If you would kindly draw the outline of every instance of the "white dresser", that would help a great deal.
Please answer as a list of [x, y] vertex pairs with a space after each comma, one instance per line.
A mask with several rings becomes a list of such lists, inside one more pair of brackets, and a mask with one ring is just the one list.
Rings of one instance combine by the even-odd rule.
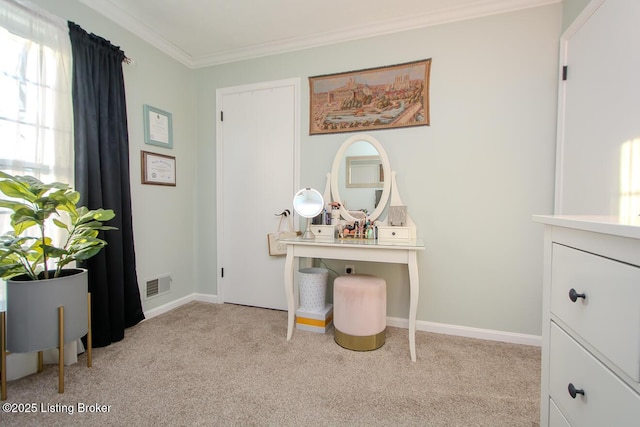
[[543, 330], [541, 397], [541, 426], [640, 426], [640, 222], [637, 217], [630, 222], [610, 217], [576, 216], [534, 216], [534, 221], [545, 224], [543, 295]]

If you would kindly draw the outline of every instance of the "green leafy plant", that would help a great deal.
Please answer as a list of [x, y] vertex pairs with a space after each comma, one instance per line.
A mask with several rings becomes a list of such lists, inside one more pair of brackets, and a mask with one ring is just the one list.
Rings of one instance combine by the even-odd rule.
[[[56, 182], [46, 184], [31, 176], [13, 176], [0, 171], [0, 190], [7, 198], [0, 198], [0, 208], [6, 208], [12, 211], [10, 224], [13, 229], [0, 236], [0, 278], [9, 279], [22, 274], [32, 280], [46, 279], [59, 277], [63, 268], [73, 261], [83, 261], [95, 255], [108, 243], [98, 237], [100, 231], [112, 230], [117, 228], [103, 225], [103, 222], [111, 220], [116, 216], [113, 210], [98, 209], [90, 210], [85, 207], [76, 207], [81, 195], [67, 184]], [[64, 242], [61, 246], [55, 246], [48, 229], [53, 226], [63, 230]]]

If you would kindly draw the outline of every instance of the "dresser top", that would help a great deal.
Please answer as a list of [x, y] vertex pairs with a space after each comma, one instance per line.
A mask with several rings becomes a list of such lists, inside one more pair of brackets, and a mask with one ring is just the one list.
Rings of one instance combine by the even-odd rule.
[[533, 215], [533, 221], [550, 225], [601, 233], [631, 238], [640, 239], [640, 216], [629, 217], [594, 215]]

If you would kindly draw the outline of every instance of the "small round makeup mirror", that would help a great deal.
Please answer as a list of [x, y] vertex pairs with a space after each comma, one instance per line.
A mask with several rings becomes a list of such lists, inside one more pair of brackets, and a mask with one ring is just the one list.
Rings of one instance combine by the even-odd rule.
[[298, 191], [293, 198], [293, 205], [296, 212], [302, 217], [307, 218], [306, 230], [301, 238], [309, 240], [311, 239], [315, 239], [315, 235], [311, 232], [310, 227], [311, 219], [321, 213], [324, 207], [324, 201], [322, 195], [317, 190], [309, 188], [305, 188]]

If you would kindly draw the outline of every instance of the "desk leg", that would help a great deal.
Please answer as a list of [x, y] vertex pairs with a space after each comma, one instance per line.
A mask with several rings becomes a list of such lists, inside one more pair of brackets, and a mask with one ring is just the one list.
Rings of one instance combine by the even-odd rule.
[[0, 315], [0, 378], [0, 397], [3, 401], [7, 399], [6, 378], [7, 375], [6, 368], [6, 312], [1, 310]]
[[408, 269], [409, 273], [410, 295], [409, 329], [409, 342], [411, 359], [414, 363], [416, 359], [415, 338], [417, 309], [419, 296], [419, 282], [417, 262], [417, 255], [416, 251], [409, 251], [409, 258]]
[[287, 340], [291, 340], [293, 332], [295, 319], [294, 287], [293, 285], [294, 275], [294, 266], [293, 245], [287, 245], [287, 254], [285, 262], [284, 275], [285, 292], [287, 301], [288, 315]]

